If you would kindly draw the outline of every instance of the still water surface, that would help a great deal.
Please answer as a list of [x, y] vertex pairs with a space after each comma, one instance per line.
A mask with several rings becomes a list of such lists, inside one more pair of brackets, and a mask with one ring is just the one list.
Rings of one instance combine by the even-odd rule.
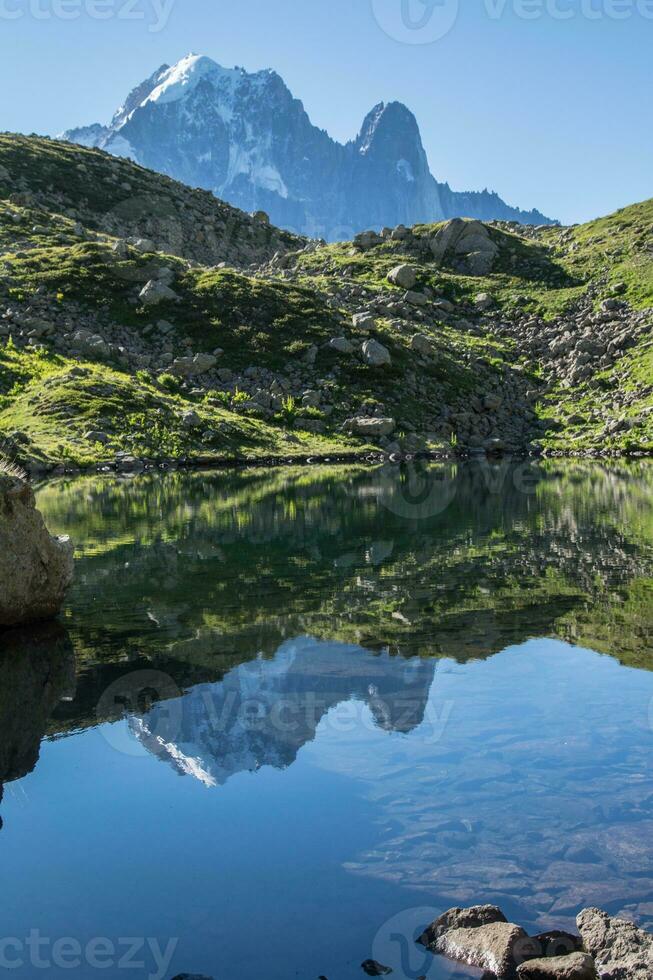
[[188, 970], [224, 980], [364, 978], [359, 964], [370, 956], [393, 967], [397, 980], [478, 976], [425, 954], [412, 939], [434, 916], [452, 905], [493, 901], [527, 928], [570, 925], [582, 906], [597, 905], [653, 923], [653, 467], [645, 463], [492, 466], [479, 462], [457, 467], [301, 470], [82, 479], [47, 484], [38, 496], [51, 529], [71, 533], [78, 548], [77, 578], [60, 625], [3, 636], [0, 658], [0, 727], [2, 936], [15, 941], [0, 950], [22, 977], [171, 977]]

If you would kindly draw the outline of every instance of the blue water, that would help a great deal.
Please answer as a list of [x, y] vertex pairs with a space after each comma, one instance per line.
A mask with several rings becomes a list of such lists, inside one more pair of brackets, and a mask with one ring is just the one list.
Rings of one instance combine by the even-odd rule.
[[[514, 508], [484, 525], [477, 507], [415, 525], [400, 515], [386, 531], [386, 547], [371, 552], [368, 521], [389, 520], [366, 505], [333, 554], [328, 551], [338, 533], [331, 508], [337, 489], [311, 488], [301, 534], [287, 545], [284, 522], [274, 517], [281, 496], [255, 502], [244, 525], [240, 505], [222, 522], [206, 516], [207, 496], [188, 508], [176, 530], [161, 500], [145, 515], [123, 514], [112, 494], [139, 494], [138, 485], [111, 489], [104, 512], [111, 530], [102, 545], [87, 543], [65, 619], [64, 653], [49, 640], [52, 659], [74, 655], [76, 680], [50, 712], [34, 769], [4, 783], [0, 858], [4, 895], [0, 952], [22, 977], [172, 977], [187, 970], [226, 980], [365, 977], [359, 964], [371, 956], [409, 980], [480, 976], [424, 952], [413, 940], [431, 919], [452, 905], [494, 902], [528, 929], [572, 926], [579, 909], [596, 904], [649, 925], [653, 917], [653, 673], [649, 672], [648, 542], [644, 536], [628, 539], [622, 513], [606, 522], [604, 493], [599, 516], [589, 492], [582, 499], [583, 526], [568, 520], [572, 499], [555, 473], [551, 493], [504, 525]], [[550, 528], [549, 551], [559, 566], [580, 537], [593, 575], [553, 577], [550, 565], [537, 572], [544, 524]], [[80, 494], [94, 508], [86, 486], [72, 484], [42, 495], [57, 523], [56, 494]], [[560, 638], [573, 632], [599, 636], [609, 655]], [[443, 631], [435, 637], [429, 593], [451, 596], [437, 611]], [[434, 572], [457, 547], [465, 560], [440, 578]], [[512, 545], [488, 565], [500, 526]], [[374, 637], [371, 619], [398, 633], [386, 645]], [[528, 636], [528, 621], [540, 632], [544, 608], [549, 609], [549, 635]], [[199, 562], [211, 591], [211, 603], [194, 577]], [[393, 595], [403, 600], [401, 618], [388, 613]], [[202, 515], [202, 552], [190, 546]], [[235, 569], [229, 549], [250, 550]], [[43, 941], [36, 954], [27, 942], [34, 929]], [[491, 645], [470, 657], [481, 632]], [[349, 485], [342, 509], [356, 511]], [[386, 589], [383, 611], [371, 600]], [[479, 582], [468, 585], [471, 558]], [[131, 585], [120, 589], [120, 567]], [[216, 477], [216, 502], [225, 489]]]

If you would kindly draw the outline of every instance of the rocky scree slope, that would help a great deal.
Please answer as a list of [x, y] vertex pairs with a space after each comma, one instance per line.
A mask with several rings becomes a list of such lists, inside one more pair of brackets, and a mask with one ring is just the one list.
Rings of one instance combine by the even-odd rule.
[[492, 192], [458, 193], [432, 176], [415, 117], [402, 103], [377, 104], [368, 114], [356, 139], [343, 146], [312, 124], [301, 102], [294, 98], [279, 75], [269, 70], [250, 74], [240, 68], [226, 69], [205, 56], [189, 55], [171, 67], [164, 65], [132, 92], [108, 126], [95, 125], [67, 131], [63, 138], [89, 146], [96, 146], [206, 190], [248, 211], [264, 209], [275, 224], [332, 241], [347, 239], [362, 229], [390, 224], [440, 220], [461, 215], [485, 219], [517, 220], [534, 224], [550, 223], [544, 215], [512, 208]]
[[[352, 242], [327, 245], [295, 238], [141, 168], [96, 151], [43, 140], [0, 136], [0, 431], [12, 456], [31, 466], [107, 464], [136, 469], [154, 460], [290, 458], [376, 450], [386, 452], [536, 451], [616, 454], [653, 449], [653, 362], [650, 338], [653, 300], [653, 201], [583, 227], [526, 229], [518, 225], [459, 220], [363, 233]], [[128, 185], [154, 206], [164, 188], [170, 210], [180, 216], [183, 233], [172, 243], [164, 225], [131, 215]], [[215, 234], [207, 245], [205, 208], [240, 222], [234, 239]]]

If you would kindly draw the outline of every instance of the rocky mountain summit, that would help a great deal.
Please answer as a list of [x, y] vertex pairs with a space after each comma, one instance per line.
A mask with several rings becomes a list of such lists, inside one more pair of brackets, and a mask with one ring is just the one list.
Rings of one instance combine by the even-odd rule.
[[401, 103], [378, 104], [368, 114], [356, 139], [343, 145], [312, 124], [301, 102], [295, 99], [279, 75], [270, 70], [249, 74], [243, 68], [225, 69], [207, 57], [190, 54], [172, 67], [164, 65], [132, 92], [107, 126], [96, 124], [66, 131], [63, 138], [85, 146], [96, 147], [206, 190], [248, 212], [266, 211], [274, 224], [311, 237], [335, 241], [348, 239], [363, 229], [439, 220], [460, 216], [489, 220], [510, 220], [537, 225], [551, 223], [541, 212], [513, 209], [492, 192], [459, 193], [432, 177], [415, 116]]

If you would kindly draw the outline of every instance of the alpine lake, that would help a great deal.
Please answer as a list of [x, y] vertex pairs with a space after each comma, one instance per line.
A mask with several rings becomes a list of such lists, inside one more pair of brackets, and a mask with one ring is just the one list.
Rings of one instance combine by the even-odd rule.
[[528, 930], [573, 927], [577, 911], [591, 904], [653, 926], [653, 463], [646, 461], [471, 461], [461, 463], [227, 471], [63, 478], [38, 487], [37, 503], [52, 533], [69, 533], [76, 545], [76, 580], [58, 622], [3, 634], [0, 643], [0, 866], [3, 884], [2, 967], [17, 977], [171, 978], [188, 971], [224, 980], [362, 980], [361, 961], [371, 958], [392, 968], [394, 980], [473, 978], [481, 974], [433, 956], [414, 941], [427, 924], [448, 907], [493, 902]]

